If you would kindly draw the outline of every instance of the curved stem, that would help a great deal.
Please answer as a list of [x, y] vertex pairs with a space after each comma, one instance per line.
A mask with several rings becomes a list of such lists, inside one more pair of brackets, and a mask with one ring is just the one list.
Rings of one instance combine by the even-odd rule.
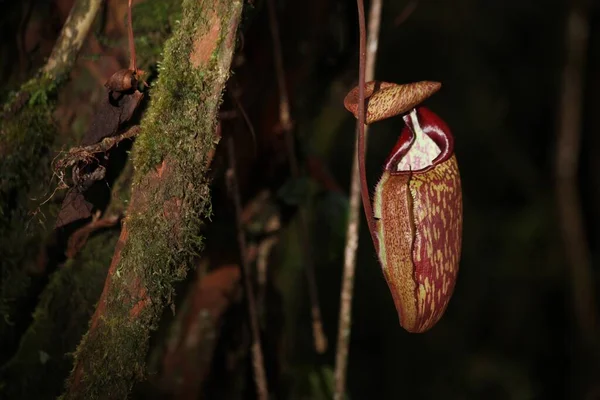
[[136, 55], [135, 48], [133, 31], [132, 22], [132, 0], [129, 0], [128, 7], [128, 37], [130, 57], [130, 64], [129, 69], [133, 71], [137, 71]]
[[357, 0], [359, 25], [359, 79], [358, 83], [359, 89], [358, 118], [358, 160], [361, 188], [361, 194], [363, 206], [369, 229], [369, 231], [376, 250], [378, 247], [377, 239], [375, 233], [375, 222], [373, 214], [366, 175], [365, 158], [365, 92], [366, 49], [366, 34], [364, 8], [363, 0]]
[[578, 167], [581, 148], [581, 119], [585, 84], [584, 79], [589, 39], [589, 19], [586, 9], [577, 2], [573, 2], [566, 24], [566, 53], [562, 76], [556, 150], [556, 194], [560, 225], [563, 238], [571, 288], [572, 304], [575, 320], [585, 345], [594, 348], [598, 346], [598, 322], [593, 280], [593, 270], [582, 208], [578, 183]]
[[[359, 67], [359, 73], [362, 67], [363, 74], [358, 78], [363, 84], [358, 86], [363, 90], [362, 98], [363, 112], [359, 114], [363, 120], [358, 122], [359, 126], [352, 166], [350, 198], [346, 239], [342, 285], [340, 296], [340, 306], [337, 343], [335, 366], [335, 389], [334, 400], [340, 400], [344, 398], [349, 346], [351, 334], [352, 302], [356, 261], [356, 251], [358, 246], [360, 217], [360, 203], [362, 195], [370, 231], [374, 224], [366, 178], [364, 163], [364, 151], [366, 139], [366, 132], [368, 127], [364, 125], [364, 81], [374, 79], [374, 74], [382, 6], [382, 0], [372, 0], [369, 16], [369, 38], [368, 55]], [[362, 9], [360, 0], [359, 2], [359, 16]], [[363, 47], [362, 54], [366, 54]]]

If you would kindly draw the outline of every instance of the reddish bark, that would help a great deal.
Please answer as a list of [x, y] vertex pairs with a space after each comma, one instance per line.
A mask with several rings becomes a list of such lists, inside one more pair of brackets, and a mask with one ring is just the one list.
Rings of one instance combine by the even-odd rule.
[[206, 377], [214, 348], [218, 337], [222, 318], [230, 304], [233, 297], [240, 288], [240, 268], [236, 265], [228, 265], [219, 268], [204, 276], [197, 274], [196, 280], [179, 321], [181, 327], [179, 336], [170, 341], [163, 358], [163, 369], [162, 386], [173, 391], [174, 398], [183, 399], [197, 399], [203, 382]]

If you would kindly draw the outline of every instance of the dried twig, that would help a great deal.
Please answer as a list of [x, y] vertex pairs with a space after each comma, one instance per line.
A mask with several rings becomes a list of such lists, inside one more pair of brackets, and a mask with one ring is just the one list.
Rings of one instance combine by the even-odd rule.
[[[375, 63], [377, 51], [381, 17], [382, 0], [372, 0], [369, 18], [369, 31], [368, 56], [365, 51], [364, 5], [362, 0], [357, 0], [359, 15], [360, 37], [360, 55], [359, 78], [358, 132], [353, 161], [350, 197], [348, 230], [347, 230], [342, 287], [340, 299], [340, 310], [335, 370], [335, 388], [334, 399], [340, 400], [344, 397], [348, 354], [351, 330], [352, 301], [360, 218], [360, 213], [361, 179], [366, 180], [361, 174], [364, 170], [364, 165], [360, 165], [360, 161], [365, 157], [358, 157], [365, 152], [367, 128], [364, 124], [365, 117], [364, 108], [364, 85], [365, 79], [369, 81], [374, 79]], [[370, 208], [370, 202], [367, 191], [365, 199], [363, 190], [363, 203], [368, 223], [371, 224], [372, 214]]]
[[241, 115], [250, 133], [253, 140], [254, 152], [255, 157], [258, 151], [255, 131], [252, 123], [239, 98], [239, 94], [234, 92], [230, 95], [237, 109]]
[[134, 126], [123, 133], [119, 135], [104, 138], [103, 140], [95, 144], [87, 146], [73, 148], [55, 163], [54, 170], [57, 171], [71, 167], [80, 162], [88, 163], [94, 159], [94, 154], [106, 152], [122, 141], [136, 136], [139, 132], [139, 126]]
[[227, 171], [227, 179], [230, 193], [234, 204], [238, 239], [240, 250], [241, 263], [244, 277], [244, 284], [247, 300], [248, 309], [253, 342], [251, 348], [255, 382], [258, 399], [265, 400], [268, 398], [268, 389], [264, 365], [264, 360], [261, 347], [260, 333], [256, 308], [256, 302], [250, 278], [251, 277], [247, 254], [246, 238], [241, 220], [242, 208], [240, 196], [238, 188], [235, 161], [235, 152], [233, 140], [230, 136], [227, 140], [228, 150], [229, 167]]
[[273, 248], [279, 241], [279, 237], [273, 233], [279, 231], [281, 223], [278, 215], [272, 215], [266, 223], [265, 230], [267, 237], [262, 240], [258, 245], [256, 264], [257, 270], [258, 296], [258, 303], [260, 307], [264, 307], [266, 296], [266, 289], [268, 270], [268, 260]]
[[566, 59], [563, 72], [558, 124], [556, 158], [556, 193], [570, 279], [575, 318], [585, 342], [590, 345], [598, 343], [597, 324], [597, 312], [595, 304], [591, 263], [583, 219], [577, 181], [577, 170], [579, 162], [582, 100], [583, 96], [583, 77], [586, 66], [586, 54], [588, 46], [589, 24], [588, 17], [583, 9], [573, 5], [568, 16], [566, 36]]
[[[271, 29], [273, 44], [273, 52], [275, 64], [275, 70], [278, 83], [280, 102], [279, 114], [281, 127], [284, 132], [287, 153], [290, 164], [291, 173], [294, 178], [300, 178], [300, 167], [296, 156], [294, 140], [292, 130], [293, 124], [290, 117], [289, 102], [285, 80], [285, 75], [278, 24], [274, 2], [273, 0], [267, 0], [267, 4], [269, 13], [269, 22]], [[306, 213], [304, 208], [301, 204], [298, 209], [299, 222], [298, 227], [302, 247], [306, 273], [311, 311], [313, 330], [315, 348], [318, 353], [324, 353], [327, 348], [327, 339], [323, 331], [323, 327], [317, 288], [314, 264], [312, 256], [312, 250], [308, 236], [308, 226]]]
[[117, 215], [111, 215], [106, 217], [100, 218], [100, 211], [97, 211], [93, 218], [89, 223], [75, 231], [69, 238], [66, 251], [65, 253], [66, 257], [71, 259], [75, 257], [83, 247], [89, 238], [90, 234], [97, 230], [115, 226], [119, 221], [120, 217]]

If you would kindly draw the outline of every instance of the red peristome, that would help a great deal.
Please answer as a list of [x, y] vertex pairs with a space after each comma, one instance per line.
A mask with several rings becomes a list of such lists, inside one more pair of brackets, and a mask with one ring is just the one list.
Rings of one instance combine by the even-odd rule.
[[[417, 107], [417, 114], [422, 131], [435, 142], [442, 152], [432, 161], [432, 167], [450, 158], [454, 151], [454, 138], [447, 124], [438, 116], [426, 107]], [[385, 163], [385, 169], [390, 171], [393, 174], [398, 174], [407, 173], [407, 171], [397, 171], [394, 167], [406, 154], [414, 142], [416, 137], [412, 120], [409, 114], [403, 116], [406, 125], [402, 130], [398, 140]], [[430, 168], [421, 170], [424, 171]]]

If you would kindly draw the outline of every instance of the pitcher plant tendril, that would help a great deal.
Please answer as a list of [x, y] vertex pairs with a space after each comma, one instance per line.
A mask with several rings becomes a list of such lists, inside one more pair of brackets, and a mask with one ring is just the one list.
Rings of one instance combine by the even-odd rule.
[[126, 92], [135, 89], [140, 78], [144, 75], [144, 71], [137, 68], [135, 45], [134, 38], [132, 20], [132, 0], [128, 0], [128, 42], [130, 57], [130, 62], [129, 67], [120, 70], [116, 72], [109, 78], [105, 84], [105, 87], [114, 92]]
[[[340, 295], [340, 306], [334, 378], [335, 376], [335, 399], [341, 399], [345, 392], [345, 381], [351, 332], [352, 314], [352, 303], [356, 261], [356, 252], [358, 247], [360, 218], [361, 188], [361, 179], [359, 165], [359, 138], [357, 133], [352, 166], [350, 196], [348, 215], [348, 225], [346, 235], [342, 284]], [[365, 79], [372, 80], [374, 76], [382, 9], [382, 0], [372, 0], [369, 15], [368, 38], [365, 71]], [[363, 123], [363, 135], [366, 142], [367, 128]]]

